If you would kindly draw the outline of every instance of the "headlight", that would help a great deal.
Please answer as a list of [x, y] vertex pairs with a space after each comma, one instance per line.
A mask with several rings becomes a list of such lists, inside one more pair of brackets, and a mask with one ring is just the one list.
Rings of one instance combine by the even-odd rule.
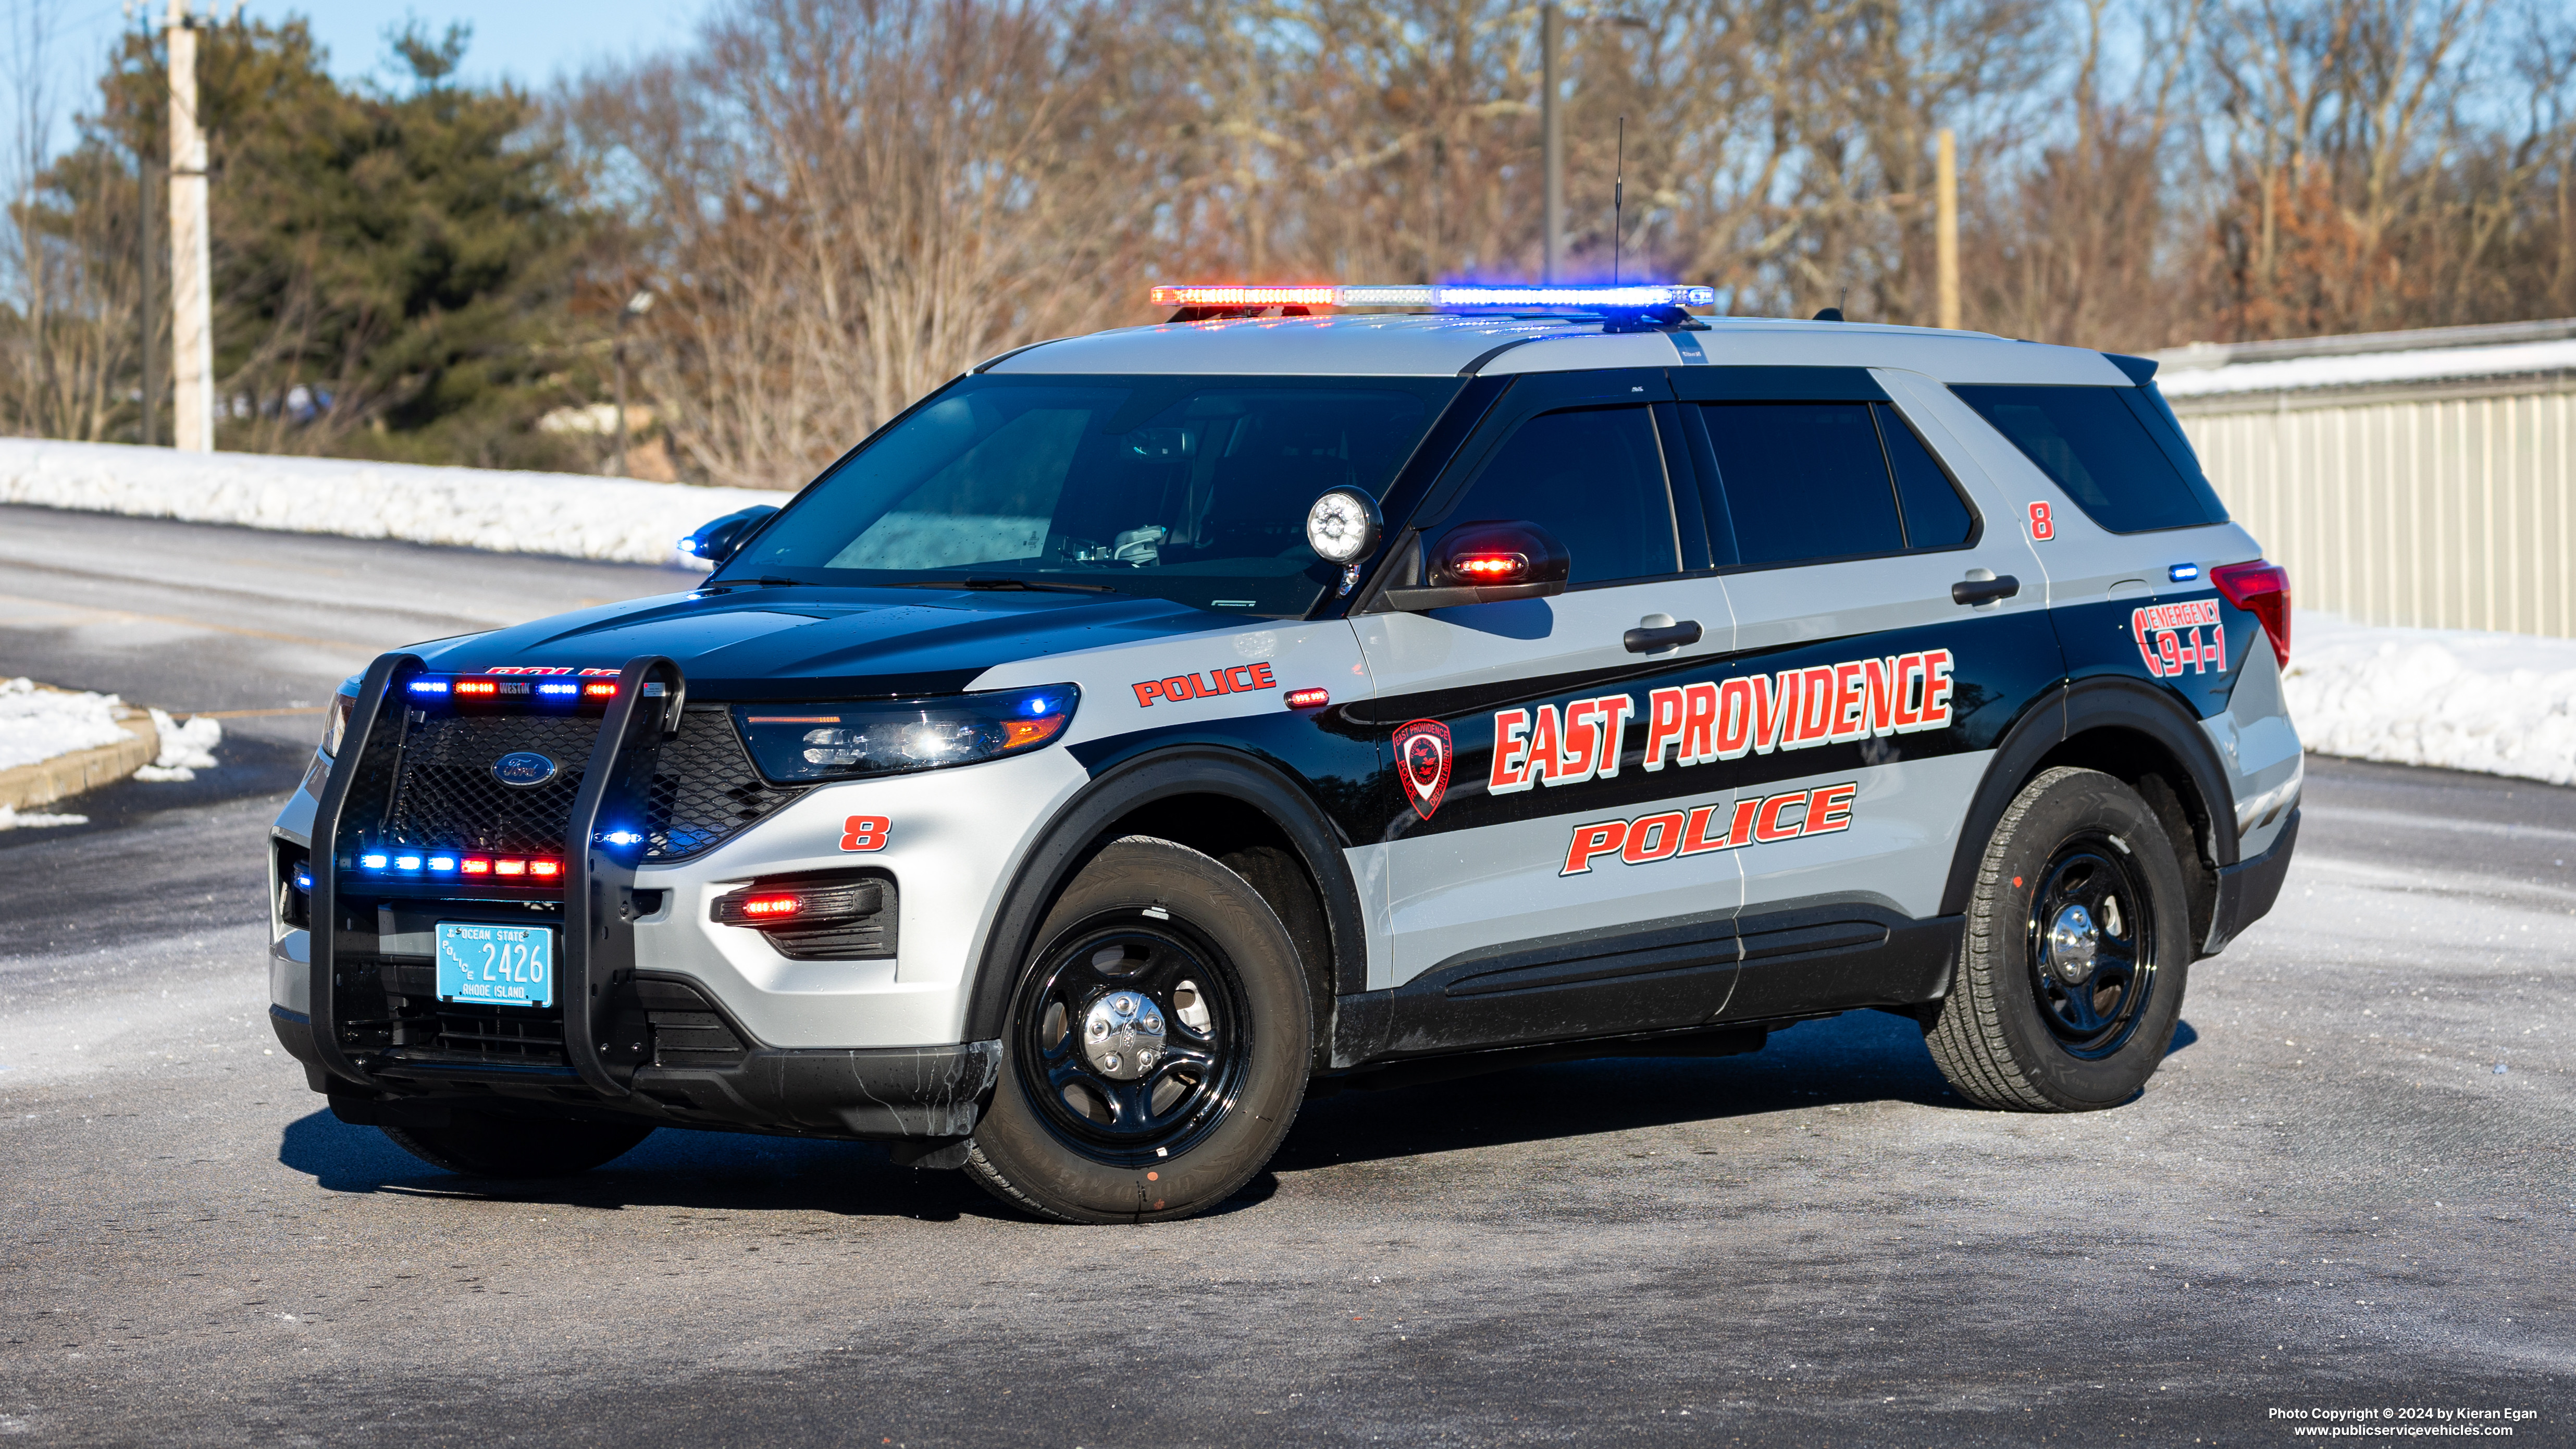
[[913, 700], [842, 704], [737, 706], [734, 712], [760, 771], [772, 781], [789, 782], [867, 777], [977, 762], [1042, 747], [1059, 736], [1069, 724], [1080, 695], [1077, 685], [1058, 684], [1024, 689]]
[[356, 699], [346, 694], [335, 694], [331, 703], [327, 709], [323, 734], [319, 745], [322, 755], [336, 757], [345, 738], [353, 713]]

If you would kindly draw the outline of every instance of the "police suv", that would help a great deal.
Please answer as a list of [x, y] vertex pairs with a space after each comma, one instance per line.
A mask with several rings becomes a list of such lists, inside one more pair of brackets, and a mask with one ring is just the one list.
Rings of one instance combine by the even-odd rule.
[[1564, 1057], [1755, 1052], [1775, 1028], [1865, 1007], [1909, 1016], [1959, 1095], [1990, 1108], [2075, 1112], [2132, 1100], [2169, 1046], [2192, 966], [2272, 906], [2297, 836], [2302, 749], [2282, 706], [2289, 582], [2225, 512], [2141, 359], [1956, 331], [1689, 315], [1705, 288], [1156, 288], [1171, 320], [1012, 351], [917, 402], [780, 508], [719, 519], [693, 541], [718, 567], [698, 588], [388, 653], [349, 687], [273, 838], [272, 1022], [334, 1112], [458, 1173], [528, 1177], [588, 1170], [666, 1126], [885, 1141], [898, 1162], [960, 1168], [1025, 1212], [1082, 1223], [1182, 1217], [1226, 1200], [1271, 1158], [1307, 1095]]

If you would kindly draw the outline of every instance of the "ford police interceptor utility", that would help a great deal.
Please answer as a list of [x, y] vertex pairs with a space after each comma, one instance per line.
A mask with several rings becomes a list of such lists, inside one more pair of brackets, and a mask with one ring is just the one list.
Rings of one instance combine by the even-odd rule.
[[896, 1161], [961, 1168], [1026, 1212], [1085, 1223], [1186, 1216], [1234, 1195], [1273, 1155], [1306, 1095], [1571, 1056], [1750, 1053], [1786, 1024], [1871, 1007], [1911, 1017], [1955, 1090], [1988, 1108], [2073, 1112], [2133, 1099], [2170, 1043], [2190, 969], [2271, 907], [2296, 840], [2302, 760], [2278, 682], [2289, 646], [2288, 579], [2226, 515], [2142, 359], [1959, 332], [1689, 315], [1705, 288], [1156, 288], [1172, 319], [1009, 352], [917, 402], [783, 506], [718, 520], [693, 541], [719, 567], [695, 589], [388, 653], [349, 687], [273, 838], [273, 1024], [334, 1111], [455, 1172], [533, 1177], [599, 1166], [661, 1126], [887, 1141]]

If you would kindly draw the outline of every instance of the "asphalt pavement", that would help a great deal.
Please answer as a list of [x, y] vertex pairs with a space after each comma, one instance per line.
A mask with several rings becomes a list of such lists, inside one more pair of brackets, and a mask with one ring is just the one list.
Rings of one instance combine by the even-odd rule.
[[0, 671], [228, 717], [222, 766], [188, 785], [124, 784], [83, 799], [90, 826], [0, 833], [0, 1432], [59, 1442], [427, 1442], [1149, 1445], [1309, 1443], [2270, 1444], [2334, 1423], [2512, 1431], [2517, 1443], [2576, 1443], [2576, 1160], [2567, 1045], [2576, 1007], [2576, 790], [2313, 758], [2300, 851], [2278, 910], [2223, 955], [2195, 966], [2173, 1053], [2137, 1102], [2078, 1117], [1984, 1113], [1948, 1095], [1908, 1021], [1870, 1012], [1794, 1027], [1748, 1058], [1585, 1062], [1308, 1102], [1274, 1166], [1219, 1212], [1185, 1224], [1084, 1230], [1018, 1220], [955, 1174], [896, 1168], [874, 1147], [666, 1131], [587, 1178], [501, 1187], [443, 1175], [322, 1109], [265, 1025], [261, 838], [311, 750], [320, 700], [382, 647], [689, 584], [679, 573], [0, 507]]

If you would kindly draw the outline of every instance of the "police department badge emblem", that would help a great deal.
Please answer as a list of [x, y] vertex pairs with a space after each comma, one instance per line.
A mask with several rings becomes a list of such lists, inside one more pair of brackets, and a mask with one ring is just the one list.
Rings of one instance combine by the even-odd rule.
[[1398, 771], [1413, 810], [1424, 820], [1429, 820], [1441, 803], [1451, 773], [1452, 741], [1449, 729], [1438, 721], [1418, 720], [1403, 725], [1392, 736]]

